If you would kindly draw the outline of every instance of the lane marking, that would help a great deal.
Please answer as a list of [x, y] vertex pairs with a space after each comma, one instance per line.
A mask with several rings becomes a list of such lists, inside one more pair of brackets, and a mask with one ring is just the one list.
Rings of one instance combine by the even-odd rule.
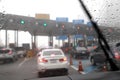
[[74, 67], [76, 66], [71, 65], [72, 68], [76, 70], [78, 70], [78, 68]]
[[18, 63], [18, 68], [20, 68], [26, 61], [31, 60], [29, 58], [25, 58], [19, 65]]
[[[78, 68], [74, 67], [76, 66], [71, 65], [71, 67], [77, 71], [78, 71]], [[82, 74], [86, 74], [86, 73], [81, 71], [80, 73]]]
[[90, 66], [85, 68], [85, 72], [88, 73], [93, 71], [98, 68], [95, 66]]
[[40, 71], [33, 71], [35, 72], [31, 72], [34, 73], [38, 73]]

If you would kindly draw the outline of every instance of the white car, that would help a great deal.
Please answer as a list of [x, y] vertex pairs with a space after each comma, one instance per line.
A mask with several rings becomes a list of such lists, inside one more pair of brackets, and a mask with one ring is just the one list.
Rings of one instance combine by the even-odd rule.
[[54, 73], [54, 71], [60, 72], [61, 71], [63, 73], [68, 74], [68, 68], [69, 64], [68, 63], [67, 58], [61, 49], [46, 49], [42, 50], [41, 52], [39, 52], [37, 56], [38, 56], [37, 59], [38, 74], [39, 76], [43, 74], [41, 73], [49, 72]]
[[17, 54], [15, 50], [11, 48], [1, 48], [0, 51], [0, 61], [5, 62], [9, 60], [13, 62], [17, 60], [18, 58]]

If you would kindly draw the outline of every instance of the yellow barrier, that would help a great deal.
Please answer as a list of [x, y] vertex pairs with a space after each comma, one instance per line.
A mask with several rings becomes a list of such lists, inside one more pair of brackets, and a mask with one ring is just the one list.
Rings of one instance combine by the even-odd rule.
[[27, 53], [27, 58], [33, 57], [33, 51], [32, 50], [28, 50]]

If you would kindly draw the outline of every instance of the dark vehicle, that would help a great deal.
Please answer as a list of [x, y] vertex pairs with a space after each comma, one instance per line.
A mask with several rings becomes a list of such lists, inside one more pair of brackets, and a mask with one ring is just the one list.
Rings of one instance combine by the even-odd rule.
[[14, 49], [16, 50], [18, 57], [25, 57], [26, 55], [26, 49], [25, 49], [22, 47], [15, 47]]
[[1, 61], [5, 62], [9, 60], [9, 61], [13, 61], [13, 62], [17, 60], [18, 59], [17, 54], [15, 50], [11, 48], [4, 48], [0, 49], [0, 61]]
[[87, 58], [89, 57], [89, 50], [88, 52], [87, 48], [83, 47], [75, 47], [77, 48], [73, 48], [71, 51], [71, 53], [72, 57], [77, 59], [80, 58], [84, 58], [82, 57]]
[[103, 64], [106, 60], [103, 50], [99, 47], [97, 47], [97, 48], [91, 51], [90, 54], [89, 58], [92, 65]]
[[22, 47], [27, 50], [31, 49], [30, 48], [30, 44], [29, 43], [26, 43], [22, 44]]
[[64, 42], [63, 46], [60, 48], [62, 49], [64, 53], [69, 53], [70, 50], [71, 52], [72, 47], [71, 49], [72, 46], [73, 45], [66, 42]]
[[[106, 61], [106, 57], [103, 51], [100, 47], [96, 48], [95, 50], [91, 51], [90, 56], [90, 58], [89, 58], [92, 65], [107, 65], [105, 66], [109, 69], [107, 70], [110, 70], [110, 64]], [[110, 46], [111, 49], [114, 56], [114, 61], [116, 65], [120, 67], [120, 51], [118, 47]]]
[[87, 58], [89, 57], [89, 52], [86, 46], [85, 45], [84, 40], [78, 40], [77, 45], [78, 46], [73, 47], [71, 51], [71, 54], [73, 58], [78, 58], [76, 59], [80, 58], [84, 58], [82, 57]]
[[15, 48], [15, 44], [13, 43], [9, 43], [9, 47], [11, 48]]

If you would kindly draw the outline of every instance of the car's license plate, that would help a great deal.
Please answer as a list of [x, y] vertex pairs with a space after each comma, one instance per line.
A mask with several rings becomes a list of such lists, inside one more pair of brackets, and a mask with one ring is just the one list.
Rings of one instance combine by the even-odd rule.
[[82, 52], [82, 54], [85, 54], [85, 52]]
[[56, 63], [57, 60], [55, 59], [51, 59], [50, 62], [52, 63]]

